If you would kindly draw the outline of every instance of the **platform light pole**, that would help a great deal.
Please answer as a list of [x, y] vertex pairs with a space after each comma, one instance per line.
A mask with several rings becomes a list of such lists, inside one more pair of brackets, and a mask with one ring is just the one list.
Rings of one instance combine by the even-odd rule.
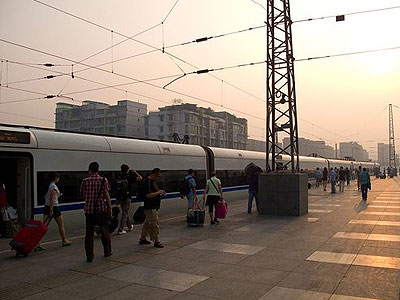
[[389, 167], [391, 171], [391, 172], [390, 176], [397, 175], [396, 159], [395, 148], [394, 128], [393, 111], [392, 104], [389, 104]]
[[[294, 59], [293, 52], [292, 35], [289, 0], [267, 0], [267, 73], [266, 88], [267, 92], [266, 129], [266, 169], [273, 172], [279, 170], [277, 162], [282, 155], [289, 155], [290, 160], [285, 162], [282, 167], [288, 167], [294, 173], [299, 171], [298, 135], [294, 66]], [[285, 146], [280, 146], [275, 138], [278, 133], [283, 137], [289, 137], [289, 144]]]

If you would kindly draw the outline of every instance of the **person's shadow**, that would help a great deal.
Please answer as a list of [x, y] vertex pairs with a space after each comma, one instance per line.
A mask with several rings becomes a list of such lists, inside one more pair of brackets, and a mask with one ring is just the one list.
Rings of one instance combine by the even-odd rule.
[[354, 205], [354, 210], [358, 213], [359, 213], [367, 209], [368, 207], [368, 202], [366, 201], [361, 200], [359, 203]]

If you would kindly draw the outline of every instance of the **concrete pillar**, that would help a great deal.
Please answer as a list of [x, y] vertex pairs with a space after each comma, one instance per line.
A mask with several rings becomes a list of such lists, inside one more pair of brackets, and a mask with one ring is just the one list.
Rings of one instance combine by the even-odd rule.
[[308, 178], [307, 174], [299, 173], [266, 173], [264, 174], [260, 174], [259, 179], [258, 202], [258, 210], [260, 215], [277, 215], [300, 216], [308, 213]]

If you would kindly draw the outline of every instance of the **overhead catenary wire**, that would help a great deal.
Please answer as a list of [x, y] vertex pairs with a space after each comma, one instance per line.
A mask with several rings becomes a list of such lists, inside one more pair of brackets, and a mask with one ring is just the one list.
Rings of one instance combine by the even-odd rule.
[[157, 24], [150, 26], [150, 27], [143, 30], [115, 44], [111, 43], [111, 46], [97, 52], [79, 61], [78, 63], [85, 61], [102, 53], [126, 42], [133, 38], [137, 37], [162, 25], [164, 25], [164, 23], [172, 11], [175, 7], [179, 0], [177, 0], [166, 16], [163, 20], [163, 21]]
[[389, 7], [374, 9], [359, 11], [351, 12], [343, 14], [334, 15], [330, 15], [326, 16], [309, 18], [297, 20], [296, 20], [291, 23], [299, 23], [312, 21], [328, 19], [335, 18], [339, 15], [349, 16], [352, 15], [356, 15], [361, 14], [378, 12], [383, 11], [391, 10], [396, 9], [400, 9], [400, 6], [391, 6], [393, 7]]
[[[97, 27], [110, 32], [111, 29], [84, 18], [61, 9], [51, 5], [39, 0], [31, 0], [37, 3], [45, 6], [52, 9], [65, 14], [69, 16], [77, 19]], [[140, 44], [162, 52], [194, 68], [199, 69], [200, 68], [179, 57], [175, 55], [157, 47], [139, 40], [130, 37], [125, 34], [121, 33], [115, 30], [114, 33], [123, 37], [127, 38]], [[230, 83], [225, 80], [225, 83], [234, 88], [240, 91], [245, 93], [250, 96], [261, 99], [261, 98], [248, 92], [241, 88], [235, 85]], [[222, 79], [210, 74], [211, 77], [220, 81], [223, 80]]]
[[48, 119], [36, 117], [29, 115], [17, 114], [8, 112], [0, 111], [0, 114], [4, 114], [13, 116], [24, 117], [26, 118], [38, 120], [52, 122], [50, 123], [54, 123], [54, 121]]
[[265, 7], [260, 3], [259, 2], [254, 0], [249, 0], [252, 2], [263, 9], [263, 10], [267, 11], [266, 7]]
[[[28, 79], [16, 81], [8, 82], [8, 85], [24, 83], [29, 82], [44, 80], [47, 80], [62, 76], [65, 76], [63, 75], [55, 75], [51, 74], [53, 75], [49, 75], [42, 77]], [[1, 82], [0, 84], [1, 86]]]
[[[137, 93], [123, 89], [118, 88], [118, 86], [122, 86], [131, 85], [137, 82], [132, 82], [113, 85], [105, 84], [104, 83], [93, 80], [79, 76], [74, 76], [78, 79], [103, 86], [102, 88], [96, 88], [83, 90], [64, 94], [62, 96], [66, 97], [65, 96], [87, 92], [100, 90], [108, 88], [111, 88], [138, 96], [156, 101], [167, 104], [171, 104], [169, 102], [152, 97]], [[9, 61], [12, 63], [20, 65], [27, 67], [46, 71], [46, 69], [37, 66], [31, 65], [26, 65], [23, 63], [18, 62], [14, 61]], [[53, 71], [56, 73], [61, 74], [59, 75], [69, 76], [70, 74], [57, 71]], [[150, 81], [158, 80], [163, 79], [159, 77], [159, 78], [154, 78], [148, 80]], [[166, 76], [164, 78], [169, 78], [172, 76]], [[145, 81], [147, 80], [142, 80]]]
[[[75, 60], [67, 58], [41, 50], [14, 42], [6, 40], [0, 38], [0, 41], [6, 43], [22, 48], [35, 52], [50, 56], [68, 61], [75, 63]], [[190, 95], [189, 94], [174, 90], [164, 88], [173, 93], [191, 98], [207, 103], [217, 106], [219, 106], [217, 103], [198, 97]], [[103, 69], [99, 68], [95, 68], [95, 69], [106, 73], [110, 73], [123, 78], [130, 79], [133, 81], [141, 81], [137, 79], [126, 75], [120, 74], [116, 72], [112, 73], [108, 70]], [[242, 111], [225, 106], [222, 106], [228, 109], [234, 111], [247, 116], [262, 120], [264, 119], [253, 115], [242, 112]], [[148, 82], [144, 82], [144, 84], [160, 89], [163, 89], [163, 87]], [[85, 64], [83, 65], [90, 66]]]

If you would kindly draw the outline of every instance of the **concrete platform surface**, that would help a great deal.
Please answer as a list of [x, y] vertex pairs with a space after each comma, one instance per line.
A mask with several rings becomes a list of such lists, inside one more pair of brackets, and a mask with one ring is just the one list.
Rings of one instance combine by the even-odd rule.
[[300, 217], [260, 216], [256, 213], [248, 214], [246, 194], [242, 193], [240, 199], [230, 202], [228, 217], [212, 227], [208, 222], [201, 228], [187, 228], [183, 211], [161, 217], [161, 238], [166, 247], [162, 249], [137, 244], [141, 226], [136, 226], [129, 234], [112, 236], [113, 256], [103, 258], [100, 238], [95, 240], [95, 260], [88, 264], [85, 259], [82, 224], [69, 233], [73, 238], [73, 246], [62, 248], [55, 234], [50, 240], [44, 240], [47, 250], [31, 254], [25, 258], [15, 258], [12, 252], [6, 250], [4, 240], [0, 244], [0, 300], [17, 299], [182, 299], [214, 299], [311, 300], [315, 299], [348, 300], [399, 299], [400, 274], [400, 179], [373, 180], [368, 202], [364, 204], [353, 182], [343, 193], [331, 194], [315, 188], [309, 191], [309, 214]]

